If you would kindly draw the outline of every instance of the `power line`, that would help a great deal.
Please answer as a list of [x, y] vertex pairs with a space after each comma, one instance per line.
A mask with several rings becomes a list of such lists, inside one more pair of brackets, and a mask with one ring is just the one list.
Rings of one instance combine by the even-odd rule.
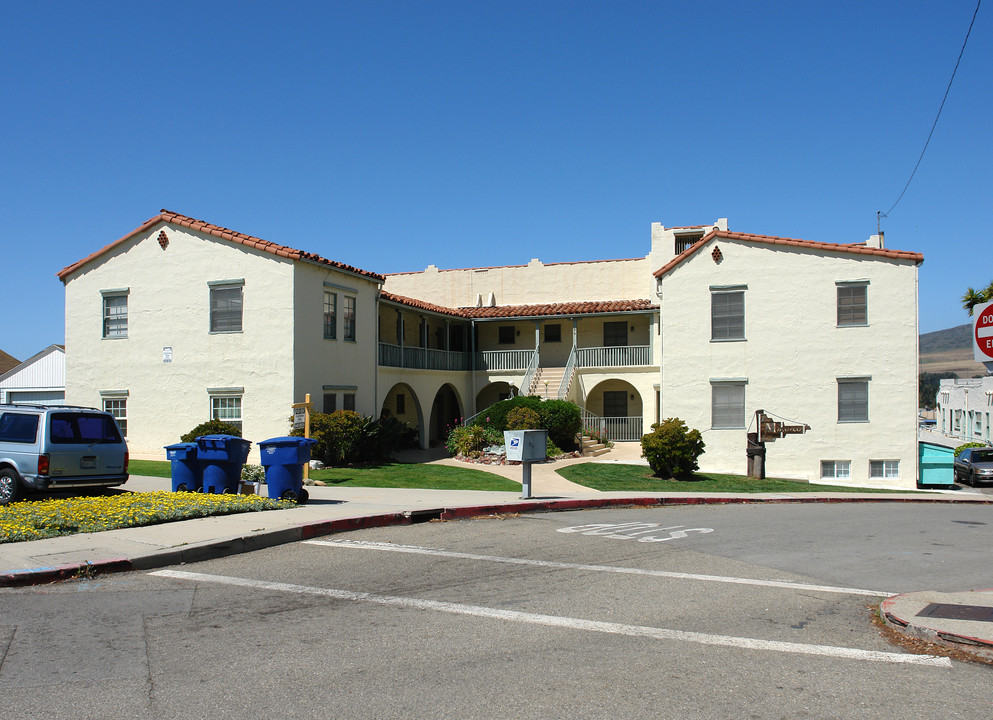
[[957, 60], [934, 122], [923, 149], [913, 170], [905, 186], [897, 199], [889, 209], [885, 213], [877, 212], [877, 228], [880, 217], [887, 217], [901, 200], [913, 179], [922, 161], [924, 155], [931, 139], [945, 103], [947, 99], [953, 81], [961, 60], [977, 15], [981, 4], [981, 0], [977, 0], [977, 5], [975, 10]]

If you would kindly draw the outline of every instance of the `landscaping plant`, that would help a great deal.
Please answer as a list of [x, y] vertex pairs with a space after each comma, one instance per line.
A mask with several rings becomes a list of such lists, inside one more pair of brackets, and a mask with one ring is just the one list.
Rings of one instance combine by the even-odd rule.
[[663, 422], [652, 425], [652, 431], [642, 437], [641, 442], [643, 453], [655, 475], [664, 479], [675, 478], [679, 479], [688, 478], [698, 469], [697, 460], [704, 451], [705, 444], [699, 431], [695, 429], [689, 430], [684, 422], [678, 418], [667, 418]]

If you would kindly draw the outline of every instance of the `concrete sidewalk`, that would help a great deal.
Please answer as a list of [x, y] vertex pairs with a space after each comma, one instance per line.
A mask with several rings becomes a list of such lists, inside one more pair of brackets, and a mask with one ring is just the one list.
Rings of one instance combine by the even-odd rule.
[[[140, 570], [199, 561], [330, 534], [371, 527], [407, 524], [435, 519], [448, 520], [490, 514], [585, 509], [603, 507], [684, 505], [689, 504], [851, 502], [965, 502], [993, 504], [993, 496], [967, 491], [910, 492], [894, 494], [810, 492], [792, 493], [655, 493], [599, 492], [567, 481], [555, 471], [569, 464], [592, 461], [585, 457], [532, 466], [532, 499], [522, 499], [519, 492], [465, 491], [309, 486], [310, 501], [294, 509], [236, 514], [0, 545], [0, 587], [36, 584], [115, 571]], [[891, 605], [884, 615], [894, 628], [932, 640], [942, 634], [967, 637], [972, 645], [993, 648], [993, 622], [973, 621], [966, 631], [940, 620], [936, 629], [915, 622], [914, 600]], [[172, 489], [170, 479], [132, 476], [125, 489], [136, 492]], [[637, 446], [623, 445], [593, 462], [640, 463]], [[521, 482], [521, 466], [470, 466]], [[465, 467], [463, 463], [425, 451], [405, 459]], [[993, 593], [972, 593], [969, 605], [989, 604], [993, 613]], [[958, 598], [943, 600], [932, 593], [928, 601], [961, 606]]]

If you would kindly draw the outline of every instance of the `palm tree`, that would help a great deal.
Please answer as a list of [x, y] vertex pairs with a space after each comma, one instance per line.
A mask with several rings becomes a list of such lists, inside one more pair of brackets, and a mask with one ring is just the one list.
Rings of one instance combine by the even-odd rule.
[[993, 281], [985, 288], [978, 291], [971, 287], [967, 288], [961, 299], [963, 308], [967, 310], [969, 315], [972, 316], [974, 307], [993, 300]]

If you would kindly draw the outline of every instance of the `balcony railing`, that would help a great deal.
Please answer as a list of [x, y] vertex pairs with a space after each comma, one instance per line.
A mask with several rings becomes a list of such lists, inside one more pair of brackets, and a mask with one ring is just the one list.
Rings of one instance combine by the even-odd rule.
[[651, 347], [647, 346], [622, 346], [578, 348], [578, 366], [583, 368], [602, 367], [642, 366], [651, 365]]
[[379, 365], [387, 367], [399, 367], [415, 369], [447, 370], [454, 371], [466, 371], [470, 370], [468, 353], [416, 347], [405, 347], [384, 343], [379, 343]]
[[507, 350], [478, 352], [476, 358], [476, 368], [480, 370], [498, 371], [513, 370], [526, 371], [536, 351], [530, 350]]
[[582, 416], [583, 432], [594, 431], [609, 440], [615, 442], [640, 441], [643, 434], [643, 418], [639, 416], [629, 417], [600, 417], [593, 414], [583, 408], [581, 412]]

